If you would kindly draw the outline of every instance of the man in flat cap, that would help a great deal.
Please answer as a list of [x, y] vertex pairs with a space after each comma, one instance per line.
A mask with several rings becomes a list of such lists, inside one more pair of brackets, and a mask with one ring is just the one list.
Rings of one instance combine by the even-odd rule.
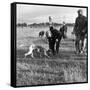
[[87, 33], [87, 19], [84, 15], [83, 17], [83, 12], [80, 8], [77, 12], [78, 14], [78, 16], [75, 21], [75, 24], [73, 32], [75, 33], [76, 38], [75, 43], [76, 53], [78, 54], [82, 52], [83, 45], [84, 39]]

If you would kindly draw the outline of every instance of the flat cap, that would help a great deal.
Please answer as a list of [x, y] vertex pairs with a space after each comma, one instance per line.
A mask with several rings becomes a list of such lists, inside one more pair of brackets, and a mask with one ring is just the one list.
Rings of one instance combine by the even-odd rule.
[[82, 9], [80, 9], [77, 11], [78, 13], [83, 12]]

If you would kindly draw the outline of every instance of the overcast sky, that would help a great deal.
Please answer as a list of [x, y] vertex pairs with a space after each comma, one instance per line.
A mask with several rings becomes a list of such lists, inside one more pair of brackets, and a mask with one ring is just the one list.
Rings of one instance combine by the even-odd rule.
[[48, 17], [51, 16], [53, 20], [53, 22], [62, 23], [64, 21], [67, 23], [74, 23], [75, 21], [76, 16], [77, 18], [77, 11], [78, 9], [82, 9], [83, 11], [83, 13], [86, 17], [86, 8], [81, 8], [67, 7], [62, 7], [48, 6], [33, 5], [19, 4], [17, 4], [17, 23], [21, 23], [25, 22], [29, 24], [33, 23], [37, 23], [48, 22], [48, 20], [49, 22]]

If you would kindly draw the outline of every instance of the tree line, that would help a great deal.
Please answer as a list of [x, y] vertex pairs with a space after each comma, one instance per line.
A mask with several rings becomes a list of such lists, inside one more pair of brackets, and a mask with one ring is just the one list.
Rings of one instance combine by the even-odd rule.
[[[18, 22], [17, 27], [44, 27], [49, 26], [49, 22], [45, 22], [47, 23], [35, 23], [31, 24], [23, 23], [19, 23]], [[61, 26], [63, 24], [59, 23], [53, 23], [54, 26]], [[65, 25], [70, 26], [74, 26], [74, 23], [68, 23]]]

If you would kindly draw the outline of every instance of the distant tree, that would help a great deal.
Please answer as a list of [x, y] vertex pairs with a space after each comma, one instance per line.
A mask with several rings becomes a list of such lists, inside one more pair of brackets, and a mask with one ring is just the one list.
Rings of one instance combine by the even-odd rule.
[[27, 27], [27, 24], [25, 23], [22, 24], [23, 27]]
[[20, 27], [27, 27], [27, 23], [18, 23], [17, 26]]

